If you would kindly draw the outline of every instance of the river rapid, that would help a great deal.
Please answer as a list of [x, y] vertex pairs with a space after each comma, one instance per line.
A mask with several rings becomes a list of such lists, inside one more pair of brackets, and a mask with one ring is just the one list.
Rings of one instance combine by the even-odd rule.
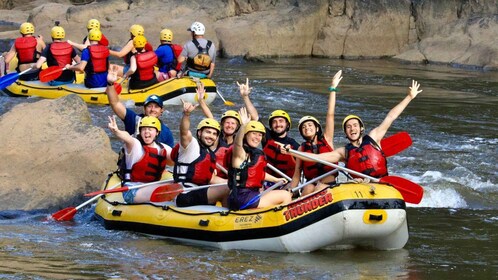
[[[293, 121], [291, 136], [302, 142], [296, 127], [302, 115], [313, 115], [324, 123], [330, 81], [336, 70], [344, 71], [336, 106], [335, 145], [339, 147], [347, 143], [341, 128], [342, 119], [349, 114], [361, 115], [368, 131], [379, 124], [391, 108], [404, 98], [413, 78], [420, 82], [422, 91], [390, 128], [388, 135], [401, 131], [408, 131], [413, 140], [412, 147], [389, 159], [390, 174], [404, 177], [423, 186], [426, 194], [419, 205], [407, 204], [410, 238], [404, 249], [392, 251], [334, 250], [328, 248], [312, 253], [290, 254], [241, 251], [223, 251], [189, 245], [129, 232], [107, 231], [93, 218], [93, 208], [82, 209], [72, 222], [57, 223], [46, 220], [49, 211], [0, 211], [0, 279], [480, 279], [498, 279], [498, 156], [496, 152], [498, 145], [498, 73], [431, 65], [408, 65], [386, 60], [362, 60], [354, 61], [304, 58], [271, 60], [264, 63], [246, 62], [240, 59], [218, 60], [215, 79], [222, 95], [239, 108], [242, 104], [236, 84], [248, 78], [253, 89], [251, 97], [264, 123], [273, 109], [286, 109]], [[162, 117], [177, 138], [181, 107], [171, 105]], [[109, 107], [88, 106], [96, 126], [106, 127], [107, 117], [112, 113]], [[36, 101], [36, 98], [14, 98], [0, 95], [0, 115], [17, 104]], [[217, 117], [228, 109], [218, 97], [210, 107]], [[197, 123], [202, 117], [200, 110], [193, 117], [192, 123]], [[118, 150], [120, 143], [113, 139], [113, 149]]]

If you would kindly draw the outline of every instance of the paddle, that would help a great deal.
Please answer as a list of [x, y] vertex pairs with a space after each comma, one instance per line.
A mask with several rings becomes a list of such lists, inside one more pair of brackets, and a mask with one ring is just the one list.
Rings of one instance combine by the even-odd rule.
[[381, 142], [382, 151], [383, 151], [386, 157], [388, 157], [396, 154], [404, 150], [409, 147], [412, 143], [412, 140], [410, 136], [407, 132], [400, 132], [390, 136], [382, 139]]
[[32, 68], [30, 68], [18, 73], [16, 72], [10, 73], [0, 78], [0, 89], [3, 89], [15, 82], [20, 76], [32, 70]]
[[291, 178], [281, 171], [274, 166], [268, 163], [267, 166], [268, 167], [282, 177], [288, 180], [289, 182], [292, 181], [292, 178]]
[[124, 78], [122, 78], [121, 82], [117, 83], [118, 82], [114, 82], [114, 86], [115, 90], [118, 95], [122, 92], [122, 85], [126, 79]]
[[66, 70], [66, 68], [59, 66], [50, 66], [40, 72], [39, 76], [39, 80], [42, 82], [49, 82], [54, 80], [60, 77], [64, 70]]
[[[102, 195], [97, 195], [83, 203], [75, 207], [68, 207], [61, 210], [51, 215], [52, 218], [57, 221], [68, 221], [72, 220], [77, 211], [83, 207], [87, 205], [100, 198], [101, 196]], [[121, 182], [111, 187], [110, 189], [113, 189], [118, 186], [121, 185]]]
[[403, 197], [405, 201], [411, 203], [416, 204], [420, 203], [423, 196], [423, 188], [419, 185], [406, 179], [400, 177], [394, 176], [386, 176], [379, 179], [361, 173], [335, 164], [315, 157], [307, 153], [306, 153], [291, 149], [287, 150], [293, 154], [318, 162], [322, 164], [330, 166], [357, 176], [369, 179], [370, 181], [384, 183], [391, 185], [399, 191]]
[[256, 196], [254, 197], [242, 206], [239, 210], [243, 210], [245, 209], [255, 202], [261, 197], [265, 194], [283, 185], [284, 183], [284, 181], [280, 181], [276, 183], [271, 187], [265, 190]]
[[184, 188], [180, 183], [175, 183], [156, 188], [151, 195], [150, 202], [159, 202], [170, 201], [172, 200], [181, 193], [185, 192], [194, 191], [211, 187], [224, 186], [228, 183], [222, 183], [207, 185], [192, 187]]
[[301, 189], [302, 188], [307, 185], [315, 182], [321, 179], [338, 172], [338, 169], [334, 169], [321, 175], [303, 183], [300, 185], [292, 189], [291, 191], [294, 192]]
[[127, 186], [121, 187], [122, 188], [109, 189], [88, 193], [84, 195], [85, 197], [98, 195], [103, 194], [111, 193], [122, 192], [130, 190], [137, 189], [145, 187], [152, 186], [156, 185], [161, 186], [167, 183], [170, 183], [174, 181], [173, 179], [166, 179], [168, 180], [157, 181], [143, 184]]
[[234, 106], [235, 104], [233, 102], [225, 100], [225, 99], [217, 89], [216, 92], [218, 95], [223, 101], [225, 105], [230, 106]]

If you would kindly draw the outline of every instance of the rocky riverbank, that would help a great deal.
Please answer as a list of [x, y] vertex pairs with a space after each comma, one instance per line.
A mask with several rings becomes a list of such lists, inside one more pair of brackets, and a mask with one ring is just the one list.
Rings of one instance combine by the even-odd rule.
[[[490, 70], [498, 70], [498, 5], [496, 0], [463, 0], [435, 1], [381, 0], [377, 1], [311, 0], [306, 1], [286, 0], [215, 0], [211, 1], [195, 0], [188, 1], [172, 0], [160, 1], [156, 0], [56, 1], [37, 0], [32, 1], [0, 0], [0, 7], [7, 10], [1, 10], [4, 25], [12, 24], [16, 26], [27, 20], [32, 21], [41, 35], [48, 41], [50, 37], [50, 29], [57, 19], [66, 30], [68, 39], [78, 41], [85, 36], [87, 19], [96, 18], [101, 21], [103, 31], [114, 47], [123, 46], [128, 39], [128, 29], [131, 24], [138, 23], [144, 26], [149, 40], [157, 47], [159, 31], [163, 28], [173, 29], [175, 42], [182, 43], [189, 39], [189, 34], [186, 30], [193, 21], [202, 21], [207, 27], [206, 37], [214, 41], [218, 47], [220, 55], [228, 57], [241, 56], [248, 58], [311, 56], [354, 59], [391, 57], [403, 61], [418, 63], [441, 63], [455, 66], [474, 67]], [[18, 36], [18, 30], [0, 32], [0, 38], [8, 42]]]

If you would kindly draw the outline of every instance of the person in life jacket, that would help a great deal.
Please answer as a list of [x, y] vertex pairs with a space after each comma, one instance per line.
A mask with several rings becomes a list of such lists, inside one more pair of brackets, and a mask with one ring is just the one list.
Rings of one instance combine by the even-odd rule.
[[158, 59], [154, 51], [148, 51], [144, 48], [148, 40], [142, 35], [134, 37], [133, 42], [134, 48], [136, 49], [137, 53], [130, 57], [130, 67], [123, 77], [125, 80], [130, 76], [129, 87], [131, 89], [142, 89], [158, 83], [154, 69], [154, 67], [157, 63]]
[[[188, 75], [203, 78], [211, 78], [215, 68], [216, 48], [213, 42], [204, 38], [205, 30], [205, 26], [199, 22], [195, 22], [186, 30], [191, 32], [192, 40], [184, 44], [183, 49], [177, 61], [182, 64], [182, 70], [183, 73], [187, 72]], [[187, 65], [183, 65], [185, 61]]]
[[[89, 34], [88, 35], [84, 37], [81, 44], [68, 40], [66, 41], [74, 47], [81, 51], [91, 44], [89, 37]], [[87, 28], [88, 34], [92, 29], [96, 29], [101, 31], [101, 26], [100, 22], [96, 19], [90, 19], [87, 23]], [[102, 33], [101, 40], [97, 42], [99, 43], [97, 44], [107, 47], [109, 46], [109, 42], [107, 38]]]
[[163, 29], [160, 33], [160, 44], [155, 51], [158, 58], [158, 62], [157, 66], [160, 67], [156, 73], [157, 78], [159, 82], [170, 79], [176, 77], [177, 73], [181, 67], [177, 60], [182, 50], [182, 46], [172, 43], [173, 39], [173, 32], [169, 29]]
[[[160, 180], [167, 164], [171, 166], [174, 164], [171, 158], [171, 147], [161, 143], [157, 142], [157, 136], [159, 135], [161, 127], [159, 120], [154, 117], [144, 117], [141, 121], [139, 125], [140, 134], [135, 138], [126, 132], [119, 129], [114, 116], [110, 117], [108, 126], [111, 132], [124, 143], [126, 168], [131, 170], [130, 177], [130, 182], [135, 182], [146, 183]], [[152, 186], [131, 190], [122, 194], [127, 203], [137, 203], [148, 202], [151, 194], [157, 186]]]
[[[121, 102], [114, 86], [114, 84], [118, 78], [118, 69], [111, 66], [107, 79], [106, 94], [109, 100], [109, 104], [113, 111], [124, 123], [125, 129], [130, 135], [134, 135], [138, 134], [138, 124], [144, 116], [152, 116], [160, 119], [165, 109], [164, 108], [163, 101], [158, 95], [152, 95], [148, 96], [143, 105], [143, 114], [139, 114], [130, 108], [128, 108]], [[174, 140], [172, 132], [164, 122], [161, 122], [161, 132], [158, 139], [159, 142], [166, 144], [173, 148], [174, 145]]]
[[[342, 124], [344, 132], [350, 143], [343, 147], [337, 149], [331, 152], [316, 154], [308, 153], [312, 157], [326, 161], [333, 162], [341, 161], [346, 163], [346, 168], [359, 172], [372, 177], [379, 178], [388, 175], [387, 163], [380, 144], [382, 139], [393, 122], [403, 111], [406, 107], [422, 90], [419, 90], [420, 84], [414, 79], [406, 97], [401, 102], [391, 109], [381, 124], [373, 129], [366, 135], [364, 135], [365, 130], [365, 126], [362, 120], [356, 115], [349, 115], [345, 117]], [[311, 161], [310, 159], [297, 155], [295, 156], [305, 161]]]
[[109, 60], [109, 49], [98, 42], [102, 39], [102, 32], [98, 29], [91, 29], [88, 35], [91, 44], [83, 50], [80, 63], [72, 66], [67, 64], [66, 68], [71, 70], [85, 72], [85, 86], [89, 88], [107, 87], [107, 78], [110, 65]]
[[[130, 34], [130, 38], [126, 45], [122, 47], [119, 51], [110, 50], [110, 55], [116, 57], [123, 58], [124, 66], [113, 64], [112, 67], [116, 67], [118, 70], [118, 77], [123, 77], [125, 73], [129, 70], [130, 66], [130, 60], [133, 55], [138, 53], [133, 44], [133, 39], [138, 36], [144, 36], [145, 31], [143, 26], [138, 24], [133, 24], [129, 29]], [[146, 51], [153, 51], [153, 46], [147, 41], [144, 47]]]
[[[193, 137], [190, 128], [190, 114], [199, 105], [194, 105], [188, 102], [183, 101], [183, 115], [180, 124], [180, 142], [173, 149], [172, 154], [172, 158], [175, 162], [175, 166], [173, 172], [173, 176], [176, 182], [182, 182], [187, 189], [193, 185], [207, 185], [227, 182], [216, 175], [216, 157], [214, 153], [211, 149], [219, 136], [220, 130], [220, 125], [216, 120], [207, 118], [204, 119], [197, 125], [196, 138]], [[204, 205], [209, 204], [213, 205], [220, 200], [223, 206], [227, 206], [227, 199], [229, 191], [228, 187], [226, 186], [214, 186], [178, 195], [176, 199], [176, 203], [179, 207], [183, 207], [195, 205]]]
[[[328, 108], [326, 118], [326, 127], [324, 131], [318, 119], [312, 116], [304, 116], [299, 120], [298, 128], [301, 135], [305, 140], [299, 148], [299, 151], [317, 154], [329, 152], [334, 150], [333, 140], [334, 136], [334, 123], [336, 96], [337, 87], [342, 77], [342, 71], [338, 71], [332, 79], [329, 89], [329, 93]], [[307, 181], [333, 170], [333, 168], [319, 163], [303, 161], [297, 158], [294, 173], [289, 189], [298, 186], [302, 173]], [[335, 175], [329, 175], [315, 184], [309, 184], [303, 187], [301, 195], [306, 195], [323, 189], [329, 185], [335, 183]]]
[[[263, 151], [258, 148], [266, 132], [266, 129], [263, 124], [257, 121], [250, 121], [251, 117], [247, 113], [244, 107], [239, 112], [242, 122], [241, 131], [244, 133], [237, 133], [232, 151], [229, 155], [231, 164], [228, 171], [229, 175], [228, 185], [231, 190], [229, 198], [229, 208], [232, 210], [238, 210], [254, 198], [259, 195], [263, 188], [264, 181], [269, 181], [275, 183], [280, 181], [287, 182], [285, 178], [278, 178], [271, 175], [266, 172], [267, 161]], [[271, 190], [252, 203], [246, 208], [256, 208], [288, 203], [292, 201], [292, 196], [290, 192], [283, 190]]]
[[65, 37], [65, 31], [56, 21], [56, 25], [51, 30], [52, 43], [48, 44], [42, 53], [36, 64], [36, 68], [40, 69], [45, 61], [48, 66], [57, 66], [66, 68], [59, 77], [54, 80], [48, 82], [48, 85], [55, 86], [72, 83], [75, 81], [76, 77], [74, 72], [67, 67], [73, 63], [79, 63], [80, 59], [75, 50], [70, 44], [65, 41], [63, 41]]
[[[4, 62], [7, 66], [11, 62], [13, 58], [17, 56], [17, 64], [16, 71], [21, 72], [31, 68], [36, 68], [36, 63], [41, 53], [46, 46], [41, 35], [35, 36], [35, 28], [33, 24], [29, 22], [25, 22], [21, 24], [19, 31], [22, 37], [17, 38], [5, 56]], [[38, 80], [39, 71], [29, 71], [29, 72], [20, 76], [19, 80], [29, 81]]]

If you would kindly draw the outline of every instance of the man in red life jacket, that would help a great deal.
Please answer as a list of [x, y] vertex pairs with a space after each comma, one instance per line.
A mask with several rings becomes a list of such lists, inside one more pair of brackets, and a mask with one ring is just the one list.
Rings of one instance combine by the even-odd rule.
[[[406, 107], [422, 90], [419, 90], [420, 84], [413, 80], [407, 96], [389, 112], [381, 124], [370, 131], [367, 135], [363, 135], [365, 131], [365, 126], [362, 120], [357, 115], [348, 115], [343, 121], [342, 125], [347, 138], [351, 142], [345, 146], [330, 152], [318, 154], [309, 153], [311, 157], [331, 162], [336, 162], [341, 161], [346, 163], [346, 167], [355, 171], [360, 172], [366, 175], [378, 178], [388, 175], [387, 164], [380, 142], [393, 122], [403, 111]], [[297, 155], [295, 156], [305, 161], [310, 161], [310, 159]]]
[[[72, 40], [67, 40], [67, 42], [73, 46], [81, 51], [91, 44], [89, 39], [89, 35], [88, 35], [83, 38], [81, 45], [77, 43], [70, 41]], [[96, 19], [90, 19], [87, 23], [87, 30], [89, 33], [92, 29], [96, 29], [101, 31], [101, 26], [100, 22]], [[109, 46], [109, 42], [107, 38], [106, 38], [103, 33], [101, 39], [98, 43], [100, 45], [107, 47]]]
[[163, 29], [160, 33], [160, 44], [155, 51], [158, 58], [158, 65], [159, 69], [156, 74], [159, 82], [172, 78], [176, 77], [177, 73], [181, 68], [181, 64], [177, 60], [182, 50], [182, 46], [172, 43], [173, 37], [173, 32], [169, 29]]
[[[41, 53], [46, 46], [41, 35], [34, 37], [35, 29], [34, 24], [26, 22], [21, 25], [19, 30], [21, 34], [21, 37], [17, 38], [9, 51], [5, 56], [5, 64], [8, 65], [13, 58], [17, 56], [18, 64], [17, 62], [16, 72], [21, 72], [30, 68], [34, 68]], [[20, 76], [19, 79], [27, 81], [38, 80], [39, 71], [31, 71]]]
[[158, 81], [155, 74], [154, 67], [157, 63], [158, 59], [154, 51], [147, 51], [145, 47], [147, 43], [147, 39], [143, 36], [140, 35], [133, 38], [133, 45], [137, 52], [137, 53], [130, 57], [130, 67], [128, 71], [124, 74], [123, 78], [126, 79], [130, 76], [129, 87], [131, 89], [142, 89], [148, 87], [157, 83]]
[[[183, 102], [183, 115], [180, 125], [180, 142], [173, 149], [172, 154], [172, 158], [175, 162], [173, 175], [176, 182], [183, 182], [185, 187], [189, 187], [193, 184], [198, 185], [206, 185], [226, 182], [226, 180], [216, 176], [216, 157], [211, 148], [215, 143], [220, 134], [220, 125], [216, 120], [207, 118], [204, 119], [198, 124], [196, 133], [197, 138], [194, 138], [190, 130], [190, 113], [199, 105], [194, 105], [188, 102]], [[183, 207], [195, 205], [204, 205], [209, 204], [214, 205], [217, 201], [221, 201], [222, 205], [226, 206], [229, 190], [227, 186], [217, 186], [181, 194], [175, 199], [178, 206]]]
[[107, 47], [99, 44], [99, 42], [102, 38], [102, 32], [98, 29], [91, 29], [88, 36], [91, 44], [82, 51], [81, 63], [72, 66], [67, 64], [66, 68], [71, 70], [85, 72], [85, 86], [89, 88], [107, 87], [107, 77], [110, 64], [109, 61], [109, 51]]
[[[80, 63], [80, 58], [72, 46], [64, 40], [65, 36], [65, 32], [62, 27], [57, 25], [51, 29], [51, 35], [53, 42], [47, 45], [36, 64], [36, 68], [41, 68], [42, 64], [46, 61], [48, 66], [59, 66], [62, 68], [72, 64], [73, 62]], [[75, 81], [75, 73], [69, 69], [66, 68], [58, 78], [47, 83], [53, 86], [72, 83]]]

